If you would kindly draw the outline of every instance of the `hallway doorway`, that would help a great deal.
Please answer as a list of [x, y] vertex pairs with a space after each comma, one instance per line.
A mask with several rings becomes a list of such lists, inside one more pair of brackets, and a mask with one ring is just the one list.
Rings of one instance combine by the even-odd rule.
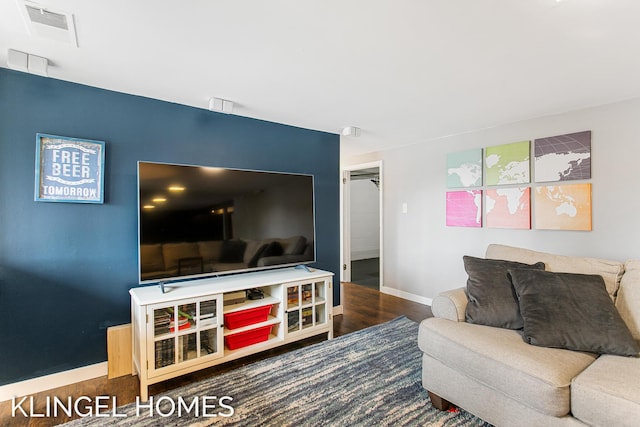
[[379, 291], [382, 285], [382, 198], [381, 161], [369, 164], [358, 165], [344, 171], [343, 176], [344, 189], [343, 258], [344, 280], [362, 285]]

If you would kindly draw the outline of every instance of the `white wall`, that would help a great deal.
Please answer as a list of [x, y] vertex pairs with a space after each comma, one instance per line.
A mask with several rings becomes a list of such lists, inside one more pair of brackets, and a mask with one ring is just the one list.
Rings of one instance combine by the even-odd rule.
[[[640, 132], [640, 99], [556, 115], [445, 138], [406, 147], [344, 159], [343, 166], [379, 160], [385, 164], [384, 189], [384, 280], [385, 286], [419, 298], [432, 298], [440, 291], [465, 285], [466, 277], [462, 262], [462, 255], [483, 256], [487, 245], [494, 242], [561, 254], [597, 257], [619, 260], [640, 257]], [[478, 229], [445, 227], [446, 155], [453, 152], [581, 131], [592, 130], [592, 178], [588, 182], [592, 182], [592, 231], [511, 230], [482, 228]], [[402, 203], [407, 203], [407, 214], [402, 213]]]
[[351, 205], [350, 209], [351, 219], [350, 227], [351, 233], [351, 260], [358, 260], [379, 257], [379, 226], [380, 222], [379, 201], [379, 191], [375, 184], [368, 179], [361, 180], [351, 180], [350, 185], [350, 191]]

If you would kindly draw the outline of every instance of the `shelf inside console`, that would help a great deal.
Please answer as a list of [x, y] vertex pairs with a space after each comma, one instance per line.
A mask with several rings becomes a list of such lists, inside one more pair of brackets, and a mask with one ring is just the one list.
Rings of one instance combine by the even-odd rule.
[[260, 307], [267, 305], [274, 305], [280, 303], [280, 299], [270, 296], [266, 296], [262, 299], [254, 300], [247, 300], [243, 303], [230, 305], [224, 307], [223, 312], [224, 314]]

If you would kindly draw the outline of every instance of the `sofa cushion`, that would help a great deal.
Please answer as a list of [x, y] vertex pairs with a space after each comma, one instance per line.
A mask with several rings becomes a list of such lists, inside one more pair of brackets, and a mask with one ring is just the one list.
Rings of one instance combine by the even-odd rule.
[[486, 258], [509, 260], [527, 263], [544, 262], [546, 271], [588, 274], [596, 274], [602, 276], [606, 285], [607, 291], [613, 300], [617, 293], [624, 270], [624, 265], [620, 262], [594, 258], [568, 256], [558, 255], [526, 249], [496, 244], [490, 244], [487, 249], [486, 254]]
[[544, 263], [538, 263], [531, 265], [518, 262], [490, 259], [486, 259], [464, 256], [463, 259], [464, 267], [468, 275], [467, 290], [469, 301], [466, 308], [466, 321], [470, 323], [513, 329], [522, 329], [523, 323], [519, 311], [518, 303], [508, 276], [508, 270], [512, 268], [525, 268], [544, 269]]
[[601, 357], [573, 380], [571, 388], [571, 408], [574, 416], [589, 425], [630, 427], [638, 425], [638, 416], [640, 412], [640, 389], [638, 385], [640, 377], [640, 359], [601, 355]]
[[459, 322], [438, 318], [428, 318], [419, 325], [418, 345], [423, 352], [454, 370], [474, 379], [489, 388], [512, 398], [521, 404], [551, 416], [562, 417], [570, 412], [570, 381], [595, 360], [597, 355], [560, 349], [531, 346], [524, 342], [521, 335], [518, 331]]
[[218, 240], [216, 241], [204, 241], [198, 242], [198, 248], [200, 255], [203, 259], [204, 263], [214, 263], [219, 261], [221, 256], [223, 240]]
[[280, 243], [283, 248], [284, 254], [289, 255], [295, 255], [302, 254], [306, 247], [306, 238], [302, 236], [295, 236], [285, 239], [275, 239]]
[[640, 260], [630, 260], [625, 263], [625, 273], [622, 279], [619, 293], [615, 304], [618, 311], [636, 340], [640, 341]]
[[200, 256], [197, 243], [186, 242], [182, 243], [167, 243], [163, 244], [163, 252], [166, 270], [178, 269], [179, 260], [185, 258], [196, 258]]
[[144, 244], [140, 246], [140, 263], [141, 273], [149, 273], [153, 272], [162, 271], [165, 269], [163, 253], [161, 244]]
[[640, 349], [616, 309], [607, 292], [602, 277], [598, 275], [559, 273], [526, 269], [508, 270], [520, 304], [520, 311], [524, 321], [524, 340], [530, 344], [547, 347], [566, 348], [572, 350], [593, 352], [600, 354], [614, 354], [624, 356], [636, 356]]

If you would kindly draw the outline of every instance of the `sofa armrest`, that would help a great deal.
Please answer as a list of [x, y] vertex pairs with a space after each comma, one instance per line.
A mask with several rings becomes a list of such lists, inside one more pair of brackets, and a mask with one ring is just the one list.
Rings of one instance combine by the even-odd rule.
[[459, 322], [465, 322], [465, 313], [468, 302], [468, 298], [464, 287], [459, 288], [443, 292], [437, 295], [432, 302], [432, 312], [435, 317], [443, 318]]

